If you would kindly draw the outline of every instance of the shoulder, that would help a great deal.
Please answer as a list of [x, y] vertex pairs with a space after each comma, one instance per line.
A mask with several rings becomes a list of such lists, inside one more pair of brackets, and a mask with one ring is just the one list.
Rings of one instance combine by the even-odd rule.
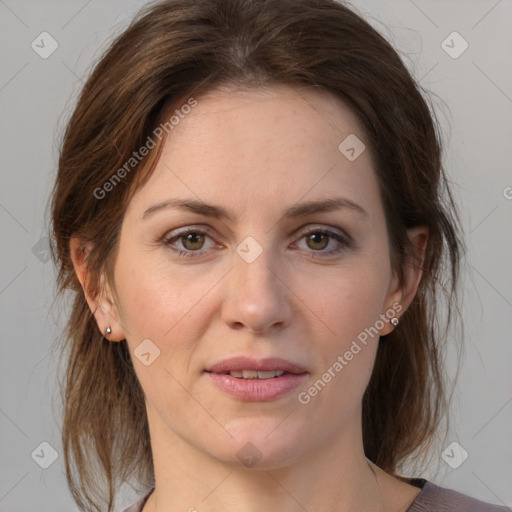
[[[410, 506], [406, 512], [512, 512], [512, 508], [505, 506], [496, 505], [487, 503], [450, 489], [442, 487], [424, 479], [416, 478], [418, 479], [404, 479], [408, 482], [422, 489]], [[148, 494], [132, 505], [122, 512], [141, 512], [153, 489]]]
[[442, 487], [424, 479], [411, 479], [410, 483], [419, 487], [422, 489], [410, 506], [406, 512], [507, 512], [512, 512], [512, 508], [504, 506], [487, 503], [450, 489]]

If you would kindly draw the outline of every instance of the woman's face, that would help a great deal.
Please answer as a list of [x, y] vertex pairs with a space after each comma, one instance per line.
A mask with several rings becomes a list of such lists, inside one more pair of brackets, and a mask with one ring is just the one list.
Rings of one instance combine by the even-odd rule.
[[[359, 121], [341, 102], [328, 94], [278, 85], [268, 90], [219, 90], [197, 99], [198, 104], [173, 127], [151, 179], [134, 195], [125, 214], [115, 268], [118, 325], [129, 346], [137, 375], [145, 394], [152, 438], [228, 463], [259, 459], [258, 464], [270, 468], [290, 463], [315, 451], [359, 434], [361, 398], [371, 374], [380, 333], [387, 334], [392, 328], [389, 321], [402, 296], [391, 270], [385, 218], [369, 150], [359, 145], [365, 138]], [[254, 359], [281, 358], [296, 366], [301, 375], [289, 375], [256, 382], [234, 376], [215, 376], [206, 371], [219, 362], [240, 356]], [[178, 207], [177, 202], [195, 204]]]

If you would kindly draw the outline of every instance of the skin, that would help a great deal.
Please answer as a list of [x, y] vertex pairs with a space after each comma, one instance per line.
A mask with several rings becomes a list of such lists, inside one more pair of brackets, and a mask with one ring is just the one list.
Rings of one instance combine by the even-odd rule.
[[[198, 104], [171, 132], [152, 177], [134, 196], [125, 212], [115, 267], [114, 288], [107, 286], [96, 299], [86, 296], [102, 333], [110, 325], [110, 341], [127, 341], [138, 377], [145, 394], [155, 472], [156, 487], [143, 512], [178, 510], [253, 512], [264, 510], [389, 511], [404, 511], [421, 490], [382, 471], [364, 457], [361, 422], [361, 400], [372, 371], [378, 343], [377, 335], [306, 406], [299, 402], [296, 395], [317, 380], [367, 327], [374, 326], [380, 315], [399, 303], [404, 313], [415, 295], [422, 271], [408, 264], [402, 287], [391, 269], [385, 218], [369, 147], [354, 161], [349, 161], [337, 148], [350, 133], [365, 141], [364, 130], [356, 117], [338, 98], [316, 90], [275, 85], [268, 89], [218, 89], [198, 98]], [[307, 386], [270, 402], [243, 402], [216, 389], [203, 370], [214, 363], [241, 354], [256, 358], [275, 356], [290, 360], [309, 371]], [[306, 201], [336, 197], [348, 198], [366, 210], [367, 217], [347, 208], [290, 219], [282, 219], [284, 209]], [[175, 209], [163, 209], [142, 220], [145, 209], [170, 198], [201, 200], [233, 211], [232, 221]], [[336, 254], [326, 254], [341, 245], [333, 238], [316, 239], [303, 233], [307, 227], [349, 234], [353, 242]], [[160, 356], [146, 367], [132, 353], [147, 337], [160, 349]], [[211, 229], [211, 235], [188, 242], [182, 237], [166, 244], [164, 238], [180, 228]], [[261, 255], [249, 264], [234, 251], [250, 235], [262, 249]], [[261, 451], [261, 458], [254, 467], [244, 467], [236, 453], [249, 441]], [[423, 225], [408, 231], [421, 261], [428, 238], [428, 230]], [[71, 242], [76, 274], [84, 285], [86, 266], [77, 256], [78, 239]], [[194, 258], [179, 257], [170, 247], [200, 254]], [[387, 319], [379, 334], [386, 335], [395, 328]]]

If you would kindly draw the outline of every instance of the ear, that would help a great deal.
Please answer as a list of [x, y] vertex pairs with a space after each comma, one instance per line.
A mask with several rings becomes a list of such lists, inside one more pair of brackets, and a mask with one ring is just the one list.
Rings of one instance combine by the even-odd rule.
[[[395, 275], [390, 286], [390, 291], [386, 299], [385, 305], [386, 311], [393, 310], [396, 312], [394, 316], [398, 319], [407, 309], [414, 298], [423, 273], [422, 271], [426, 249], [429, 237], [429, 229], [425, 226], [417, 226], [406, 231], [413, 246], [412, 253], [409, 257], [404, 266], [404, 276], [402, 285], [399, 287], [398, 277]], [[383, 313], [387, 318], [384, 328], [380, 332], [382, 336], [389, 334], [395, 328], [387, 316], [384, 311]]]
[[[119, 320], [119, 316], [112, 292], [106, 283], [103, 274], [100, 279], [100, 292], [97, 297], [93, 298], [89, 293], [89, 283], [87, 279], [88, 271], [88, 258], [91, 247], [83, 244], [83, 242], [76, 237], [72, 237], [70, 241], [70, 252], [75, 272], [78, 279], [82, 286], [86, 300], [91, 310], [94, 315], [99, 329], [102, 334], [111, 341], [120, 341], [125, 339], [124, 331]], [[109, 326], [111, 330], [110, 334], [106, 334], [106, 330]]]

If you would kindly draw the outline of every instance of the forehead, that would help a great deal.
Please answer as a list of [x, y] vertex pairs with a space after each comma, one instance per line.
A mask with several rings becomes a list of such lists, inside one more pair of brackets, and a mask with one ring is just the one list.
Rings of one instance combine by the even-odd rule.
[[355, 137], [363, 143], [365, 136], [361, 123], [350, 109], [338, 98], [323, 91], [310, 88], [279, 85], [262, 89], [223, 87], [196, 98], [198, 104], [186, 114], [182, 115], [165, 142], [160, 158], [150, 179], [134, 197], [129, 208], [139, 213], [150, 204], [178, 196], [218, 203], [229, 203], [229, 207], [241, 214], [250, 206], [269, 212], [280, 206], [296, 203], [303, 198], [310, 200], [335, 195], [343, 195], [358, 203], [370, 204], [379, 195], [368, 145], [356, 159], [350, 160], [339, 148], [348, 137]]
[[[245, 152], [252, 141], [256, 147], [257, 143], [274, 141], [268, 147], [268, 152], [280, 145], [291, 144], [295, 139], [297, 145], [302, 144], [306, 147], [316, 143], [329, 147], [332, 151], [332, 142], [355, 132], [364, 138], [363, 129], [357, 117], [340, 98], [319, 88], [284, 85], [279, 84], [262, 88], [248, 88], [232, 86], [224, 86], [210, 91], [198, 98], [198, 106], [180, 122], [179, 129], [169, 137], [167, 146], [181, 144], [184, 138], [192, 133], [196, 143], [210, 143], [215, 140], [216, 145], [227, 146], [233, 154], [238, 148]], [[231, 146], [236, 139], [244, 143], [240, 146]], [[277, 132], [281, 138], [275, 142], [274, 137]], [[304, 139], [312, 143], [304, 144]]]

